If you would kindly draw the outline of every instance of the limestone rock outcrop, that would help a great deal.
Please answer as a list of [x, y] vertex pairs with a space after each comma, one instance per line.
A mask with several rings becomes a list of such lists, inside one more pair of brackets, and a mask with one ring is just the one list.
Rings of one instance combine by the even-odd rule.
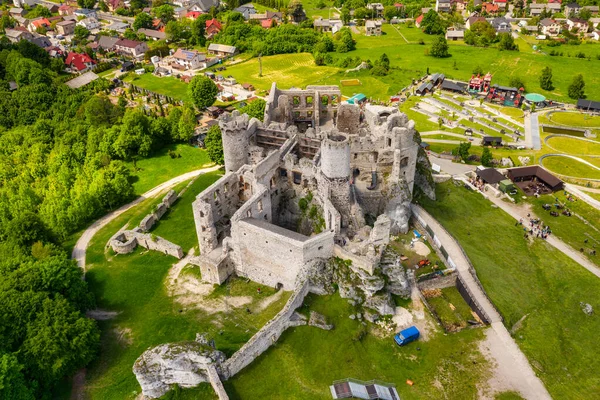
[[225, 355], [206, 344], [196, 341], [164, 344], [145, 351], [136, 361], [133, 367], [133, 371], [142, 388], [143, 394], [150, 398], [157, 398], [163, 396], [175, 383], [184, 389], [194, 387], [203, 382], [209, 381], [206, 371], [208, 365], [225, 361]]

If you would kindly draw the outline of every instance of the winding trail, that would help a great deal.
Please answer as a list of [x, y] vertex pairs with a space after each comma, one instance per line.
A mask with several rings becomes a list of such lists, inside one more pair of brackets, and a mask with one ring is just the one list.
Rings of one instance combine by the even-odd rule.
[[76, 261], [79, 267], [83, 269], [85, 274], [85, 263], [86, 251], [89, 244], [94, 235], [103, 227], [116, 218], [133, 207], [137, 205], [148, 198], [154, 197], [161, 192], [178, 184], [202, 174], [218, 170], [221, 166], [214, 166], [193, 171], [180, 175], [160, 184], [146, 192], [131, 202], [107, 214], [94, 222], [85, 230], [76, 243], [73, 249], [71, 257]]

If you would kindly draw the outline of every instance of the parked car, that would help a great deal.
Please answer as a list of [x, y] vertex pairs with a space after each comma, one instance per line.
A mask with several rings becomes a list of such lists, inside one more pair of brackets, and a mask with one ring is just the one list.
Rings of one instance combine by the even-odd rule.
[[414, 326], [405, 329], [401, 331], [393, 337], [395, 341], [400, 347], [407, 344], [418, 339], [420, 335], [419, 330]]

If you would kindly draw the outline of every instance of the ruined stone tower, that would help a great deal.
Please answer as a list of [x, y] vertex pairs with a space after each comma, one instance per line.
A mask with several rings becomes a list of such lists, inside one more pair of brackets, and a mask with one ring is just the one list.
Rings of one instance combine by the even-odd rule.
[[222, 135], [223, 148], [225, 164], [225, 168], [227, 172], [237, 171], [240, 167], [248, 163], [248, 156], [249, 138], [253, 131], [254, 124], [249, 123], [249, 116], [246, 114], [240, 115], [239, 111], [235, 110], [230, 114], [223, 114], [219, 119], [219, 124]]

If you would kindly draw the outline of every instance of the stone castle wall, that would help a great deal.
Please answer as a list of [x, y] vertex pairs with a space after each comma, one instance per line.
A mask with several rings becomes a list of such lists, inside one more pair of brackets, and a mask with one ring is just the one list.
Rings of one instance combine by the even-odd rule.
[[293, 321], [292, 317], [296, 309], [302, 305], [305, 297], [308, 293], [310, 288], [309, 282], [306, 281], [296, 289], [284, 307], [274, 318], [269, 321], [239, 350], [223, 363], [221, 365], [221, 376], [226, 380], [234, 376], [253, 361], [279, 339], [281, 335], [288, 327], [300, 325], [305, 325], [307, 321]]

